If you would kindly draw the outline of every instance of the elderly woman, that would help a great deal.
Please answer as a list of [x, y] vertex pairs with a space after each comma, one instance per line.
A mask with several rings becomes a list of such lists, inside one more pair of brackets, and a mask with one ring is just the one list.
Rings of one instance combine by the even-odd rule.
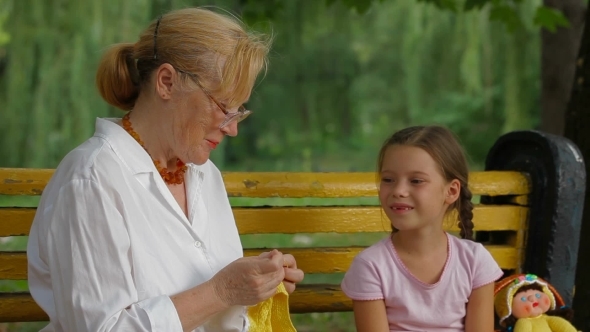
[[239, 123], [251, 113], [242, 106], [248, 99], [257, 76], [265, 66], [269, 43], [263, 36], [247, 32], [235, 19], [204, 9], [193, 8], [174, 11], [160, 17], [145, 30], [136, 44], [117, 44], [105, 53], [98, 68], [96, 81], [101, 94], [108, 103], [129, 112], [121, 119], [97, 119], [95, 135], [72, 151], [61, 162], [43, 194], [31, 229], [28, 250], [30, 290], [35, 300], [49, 316], [51, 323], [42, 331], [247, 331], [248, 321], [246, 308], [272, 296], [282, 281], [289, 293], [303, 277], [303, 272], [297, 268], [293, 257], [274, 250], [256, 257], [245, 258], [220, 172], [209, 159], [210, 154], [226, 136], [237, 136]]

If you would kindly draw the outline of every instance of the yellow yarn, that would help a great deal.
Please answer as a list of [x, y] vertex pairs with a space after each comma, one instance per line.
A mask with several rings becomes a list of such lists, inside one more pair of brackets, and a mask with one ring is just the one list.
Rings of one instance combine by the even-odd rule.
[[249, 327], [248, 332], [269, 332], [273, 331], [288, 332], [296, 332], [296, 330], [291, 322], [289, 310], [289, 296], [282, 282], [280, 283], [274, 296], [254, 306], [248, 308]]

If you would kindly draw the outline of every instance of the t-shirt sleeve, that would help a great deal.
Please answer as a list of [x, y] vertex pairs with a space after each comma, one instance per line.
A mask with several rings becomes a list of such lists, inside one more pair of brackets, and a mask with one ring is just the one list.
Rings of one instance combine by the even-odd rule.
[[476, 247], [474, 258], [473, 270], [472, 289], [476, 289], [483, 286], [496, 281], [503, 275], [503, 272], [493, 257], [487, 249], [483, 245], [479, 244]]
[[363, 258], [362, 254], [355, 257], [349, 269], [346, 273], [341, 284], [341, 288], [346, 295], [353, 300], [375, 300], [384, 299], [382, 288], [381, 276], [375, 264]]

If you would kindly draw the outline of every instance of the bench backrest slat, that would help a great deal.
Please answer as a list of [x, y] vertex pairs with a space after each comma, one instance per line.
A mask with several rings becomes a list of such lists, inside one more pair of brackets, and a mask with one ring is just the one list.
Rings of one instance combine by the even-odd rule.
[[[233, 210], [240, 234], [261, 234], [282, 233], [286, 234], [301, 233], [327, 233], [388, 232], [392, 230], [387, 218], [379, 207], [367, 206], [343, 206], [341, 207], [299, 207], [247, 208], [235, 207]], [[495, 231], [504, 230], [518, 230], [527, 219], [527, 207], [500, 205], [496, 206], [476, 205], [474, 211], [474, 218], [475, 230]], [[35, 213], [36, 208], [0, 208], [0, 237], [10, 236], [27, 235]], [[449, 231], [459, 231], [457, 226], [449, 217], [445, 223]]]
[[[223, 176], [229, 197], [288, 197], [292, 198], [307, 197], [322, 197], [327, 198], [350, 197], [372, 197], [376, 195], [376, 183], [375, 174], [371, 172], [345, 173], [300, 173], [278, 172], [256, 172], [252, 173], [230, 172], [224, 172]], [[470, 172], [470, 189], [474, 195], [487, 195], [491, 196], [506, 195], [525, 195], [530, 192], [529, 181], [523, 173], [502, 171], [504, 172]], [[53, 172], [53, 170], [13, 169], [0, 168], [0, 195], [40, 195]]]

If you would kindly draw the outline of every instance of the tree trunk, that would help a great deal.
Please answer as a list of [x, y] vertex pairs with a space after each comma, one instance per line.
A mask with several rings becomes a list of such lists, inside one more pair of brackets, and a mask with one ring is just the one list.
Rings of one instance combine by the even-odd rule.
[[542, 43], [541, 73], [542, 81], [541, 103], [542, 112], [540, 129], [546, 132], [563, 136], [565, 124], [565, 119], [564, 115], [570, 95], [574, 75], [576, 58], [584, 20], [584, 5], [583, 0], [544, 0], [544, 5], [562, 11], [572, 25], [568, 28], [558, 28], [555, 34], [543, 28], [541, 33]]
[[[590, 56], [590, 24], [585, 24], [579, 50], [579, 55], [575, 63], [575, 73], [572, 90], [565, 116], [565, 136], [577, 144], [584, 158], [587, 177], [586, 188], [590, 188], [590, 145], [590, 132], [587, 127], [590, 122]], [[590, 195], [586, 194], [585, 199], [580, 238], [576, 277], [576, 289], [573, 304], [574, 314], [574, 323], [578, 330], [590, 331], [590, 266], [587, 259], [590, 254], [590, 211]], [[586, 22], [590, 22], [590, 10], [586, 10]]]

